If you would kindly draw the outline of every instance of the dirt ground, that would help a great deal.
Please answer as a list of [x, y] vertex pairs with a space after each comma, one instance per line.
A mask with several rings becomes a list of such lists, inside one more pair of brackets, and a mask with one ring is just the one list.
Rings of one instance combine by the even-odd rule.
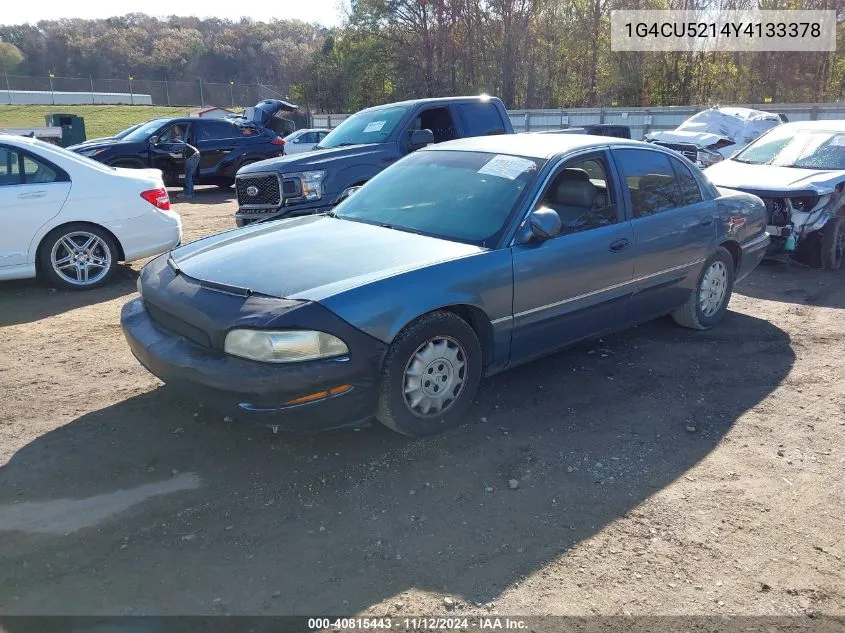
[[[845, 274], [767, 263], [737, 287], [726, 323], [711, 332], [691, 332], [664, 319], [575, 348], [485, 381], [465, 426], [441, 436], [412, 441], [379, 427], [309, 436], [283, 435], [223, 415], [173, 394], [133, 360], [119, 328], [119, 309], [134, 293], [138, 264], [120, 270], [116, 284], [88, 293], [56, 292], [35, 281], [0, 284], [0, 614], [426, 614], [451, 612], [457, 614], [845, 614]], [[194, 203], [177, 204], [190, 239], [233, 226], [234, 202], [223, 194], [204, 190]]]

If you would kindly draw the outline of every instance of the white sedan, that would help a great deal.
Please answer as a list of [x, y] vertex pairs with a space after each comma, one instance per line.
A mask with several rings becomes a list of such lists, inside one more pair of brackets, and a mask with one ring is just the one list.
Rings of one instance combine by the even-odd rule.
[[102, 285], [112, 276], [119, 261], [128, 262], [168, 251], [180, 243], [182, 232], [180, 217], [170, 209], [170, 201], [159, 170], [112, 168], [62, 148], [29, 138], [0, 134], [0, 280], [31, 278], [41, 273], [57, 286], [68, 289], [86, 289]]
[[318, 128], [312, 129], [301, 129], [294, 132], [284, 138], [285, 144], [285, 154], [288, 155], [313, 151], [318, 143], [324, 139], [331, 130]]

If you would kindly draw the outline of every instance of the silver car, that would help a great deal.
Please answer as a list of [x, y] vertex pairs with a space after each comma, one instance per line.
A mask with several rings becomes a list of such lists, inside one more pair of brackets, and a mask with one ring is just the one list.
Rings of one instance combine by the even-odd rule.
[[300, 129], [285, 137], [285, 155], [302, 153], [314, 150], [316, 146], [331, 131], [328, 129], [321, 129], [314, 128], [312, 129]]

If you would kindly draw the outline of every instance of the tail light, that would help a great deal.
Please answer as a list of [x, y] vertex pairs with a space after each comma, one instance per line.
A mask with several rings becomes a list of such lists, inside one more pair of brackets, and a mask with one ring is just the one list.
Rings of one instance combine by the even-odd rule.
[[170, 202], [167, 190], [163, 188], [154, 189], [145, 191], [140, 194], [142, 198], [157, 208], [163, 210], [170, 210]]
[[277, 137], [270, 141], [271, 144], [281, 146], [285, 146], [286, 142], [283, 138]]

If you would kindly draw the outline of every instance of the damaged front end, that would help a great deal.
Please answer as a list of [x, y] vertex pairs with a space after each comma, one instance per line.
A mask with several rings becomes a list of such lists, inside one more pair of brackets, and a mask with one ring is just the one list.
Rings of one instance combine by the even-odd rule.
[[812, 192], [804, 192], [800, 195], [793, 194], [780, 196], [763, 193], [758, 194], [765, 204], [767, 213], [767, 231], [770, 236], [770, 253], [794, 252], [804, 245], [812, 234], [822, 229], [825, 225], [840, 209], [845, 201], [845, 194], [841, 189], [833, 193], [820, 195]]

